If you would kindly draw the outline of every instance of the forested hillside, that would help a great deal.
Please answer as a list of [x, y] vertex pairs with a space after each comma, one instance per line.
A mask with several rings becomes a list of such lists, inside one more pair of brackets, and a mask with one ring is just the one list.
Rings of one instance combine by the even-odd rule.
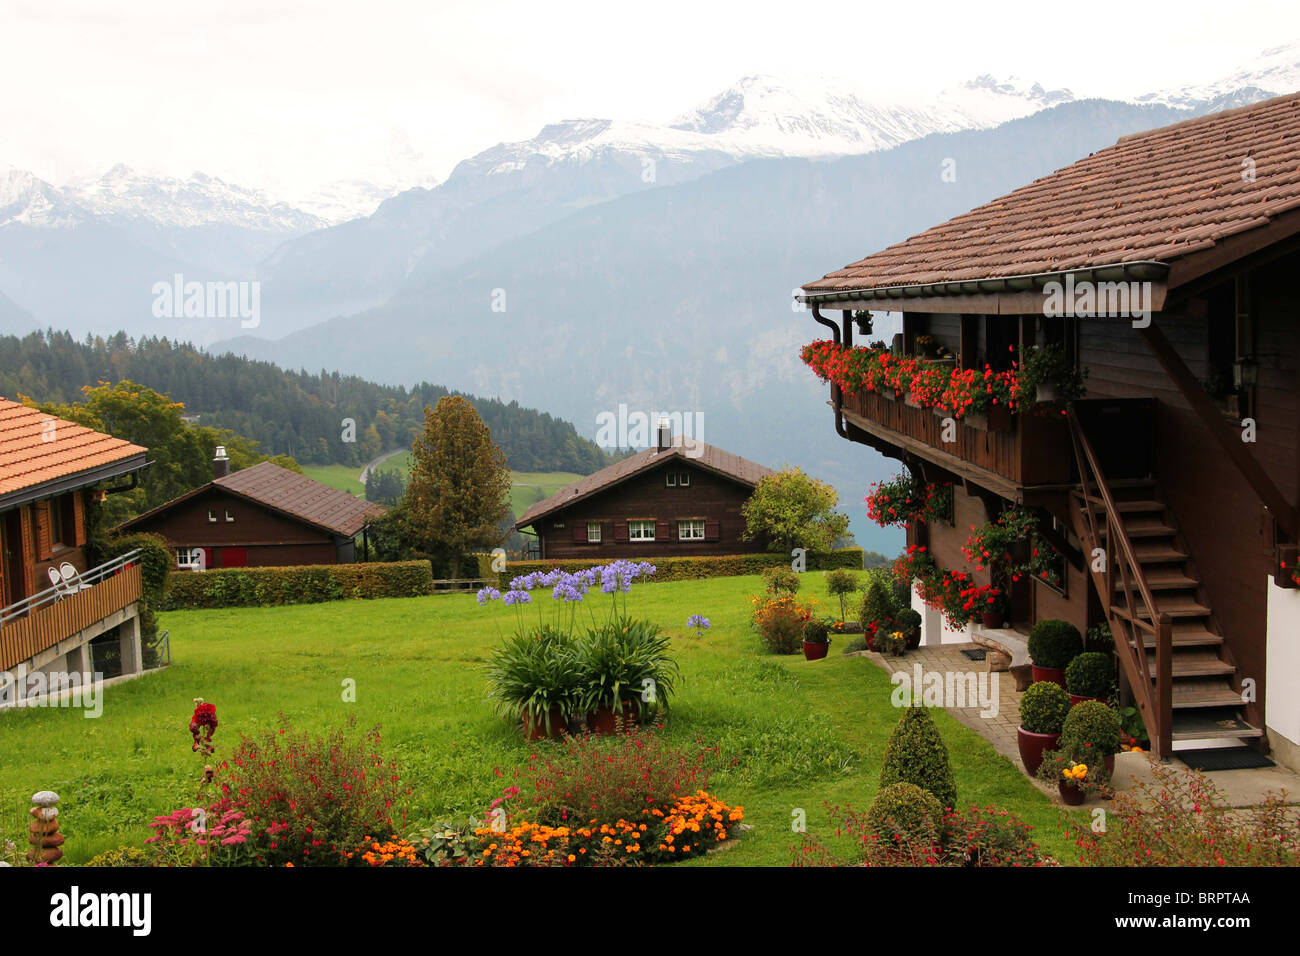
[[[76, 341], [66, 332], [34, 332], [24, 337], [0, 336], [0, 395], [15, 399], [21, 394], [42, 403], [80, 401], [83, 386], [129, 379], [172, 397], [203, 425], [229, 429], [258, 443], [261, 454], [290, 456], [302, 463], [361, 465], [387, 450], [406, 446], [423, 429], [424, 409], [450, 390], [424, 382], [412, 388], [385, 386], [335, 372], [286, 371], [273, 364], [230, 355], [212, 356], [190, 345], [161, 338], [129, 339], [125, 333]], [[492, 431], [494, 442], [505, 451], [510, 467], [519, 471], [563, 471], [589, 474], [614, 460], [592, 442], [579, 436], [571, 423], [520, 405], [465, 395]]]

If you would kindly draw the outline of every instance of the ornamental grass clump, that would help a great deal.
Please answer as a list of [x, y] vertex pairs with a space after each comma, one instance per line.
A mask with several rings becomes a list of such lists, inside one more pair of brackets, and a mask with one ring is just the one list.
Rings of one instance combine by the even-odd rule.
[[1020, 727], [1029, 733], [1042, 734], [1060, 734], [1071, 708], [1069, 694], [1056, 683], [1048, 681], [1040, 681], [1032, 684], [1022, 696], [1019, 707]]
[[671, 640], [656, 623], [623, 617], [589, 630], [585, 636], [572, 645], [571, 667], [574, 686], [572, 701], [579, 713], [589, 713], [601, 708], [609, 708], [618, 713], [626, 706], [634, 710], [643, 719], [656, 712], [668, 709], [675, 682], [680, 676], [680, 667], [669, 655]]
[[934, 796], [944, 809], [956, 806], [957, 795], [954, 776], [950, 765], [946, 746], [927, 708], [923, 706], [909, 706], [904, 708], [886, 746], [879, 782], [880, 787], [884, 788], [896, 783], [907, 783], [919, 786]]

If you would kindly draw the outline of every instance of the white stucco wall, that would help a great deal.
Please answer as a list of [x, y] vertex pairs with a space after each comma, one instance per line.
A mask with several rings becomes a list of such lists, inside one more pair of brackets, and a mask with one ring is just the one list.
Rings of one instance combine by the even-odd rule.
[[1295, 744], [1300, 745], [1300, 590], [1279, 588], [1270, 577], [1268, 585], [1267, 620], [1265, 720], [1270, 729]]
[[965, 626], [959, 630], [954, 630], [946, 624], [941, 611], [926, 606], [919, 596], [915, 584], [912, 590], [911, 607], [922, 617], [922, 646], [929, 646], [941, 644], [963, 644], [971, 642], [972, 629], [970, 625]]

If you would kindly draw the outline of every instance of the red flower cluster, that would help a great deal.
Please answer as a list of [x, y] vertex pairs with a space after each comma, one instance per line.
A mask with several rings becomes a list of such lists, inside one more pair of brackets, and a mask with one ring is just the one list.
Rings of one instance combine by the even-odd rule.
[[959, 593], [964, 602], [962, 608], [973, 615], [986, 611], [992, 611], [1003, 607], [1006, 599], [1003, 590], [990, 584], [968, 588]]
[[947, 515], [951, 506], [951, 484], [928, 483], [920, 484], [905, 473], [885, 482], [874, 483], [866, 499], [869, 518], [882, 527], [893, 525], [905, 526], [917, 521], [929, 522]]
[[214, 733], [218, 726], [215, 705], [204, 702], [200, 699], [196, 703], [189, 727], [193, 739], [192, 750], [197, 752], [201, 749], [210, 754], [215, 749], [211, 742]]

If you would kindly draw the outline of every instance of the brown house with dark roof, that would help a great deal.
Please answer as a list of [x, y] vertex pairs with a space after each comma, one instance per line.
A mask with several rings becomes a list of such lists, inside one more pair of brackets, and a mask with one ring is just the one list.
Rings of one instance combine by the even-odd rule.
[[[1029, 402], [999, 424], [992, 417], [944, 421], [913, 394], [830, 388], [837, 434], [896, 459], [917, 479], [952, 484], [955, 502], [951, 520], [909, 526], [908, 544], [925, 545], [942, 568], [967, 568], [961, 550], [970, 529], [1018, 503], [1038, 517], [1038, 545], [1060, 554], [1060, 586], [1026, 577], [1011, 585], [1013, 627], [1024, 629], [1045, 618], [1062, 617], [1082, 628], [1107, 623], [1114, 634], [1121, 677], [1161, 754], [1191, 746], [1267, 746], [1292, 766], [1300, 765], [1300, 597], [1296, 568], [1300, 482], [1300, 292], [1300, 96], [1292, 95], [1131, 136], [1054, 174], [805, 285], [801, 296], [838, 347], [852, 347], [856, 310], [901, 311], [904, 327], [892, 350], [901, 356], [917, 356], [919, 344], [945, 346], [957, 368], [1006, 370], [1032, 346], [1058, 343], [1075, 369], [1088, 370], [1086, 397], [1067, 409]], [[971, 639], [970, 629], [954, 634], [919, 599], [929, 641]]]
[[42, 692], [48, 675], [88, 674], [103, 669], [95, 664], [94, 650], [106, 644], [114, 645], [112, 676], [139, 673], [142, 667], [138, 609], [142, 583], [134, 552], [92, 567], [88, 549], [87, 505], [91, 497], [135, 487], [136, 474], [146, 467], [147, 449], [0, 398], [0, 706]]
[[385, 513], [386, 508], [265, 461], [232, 474], [223, 448], [218, 448], [214, 464], [215, 480], [122, 524], [123, 531], [157, 533], [174, 546], [178, 567], [184, 570], [252, 566], [285, 566], [354, 562], [359, 535], [363, 543], [367, 522]]
[[518, 531], [531, 527], [539, 539], [541, 559], [592, 559], [734, 554], [763, 551], [764, 542], [742, 540], [744, 525], [740, 510], [761, 478], [774, 472], [770, 469], [700, 441], [671, 437], [661, 428], [656, 446], [609, 466], [530, 507], [514, 526]]

